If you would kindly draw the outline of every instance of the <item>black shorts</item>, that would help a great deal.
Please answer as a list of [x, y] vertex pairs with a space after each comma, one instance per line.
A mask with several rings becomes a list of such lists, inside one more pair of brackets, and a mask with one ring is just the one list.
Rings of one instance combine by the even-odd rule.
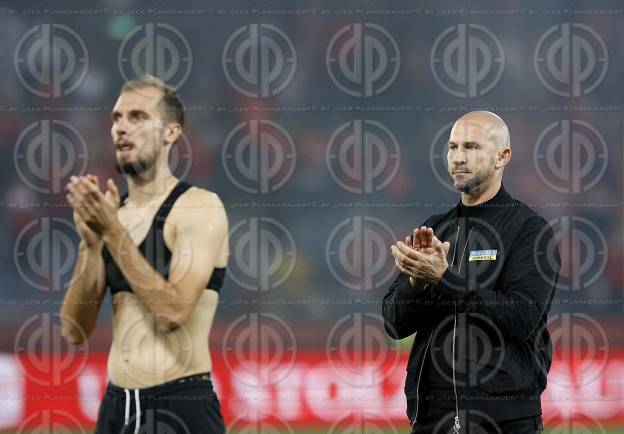
[[171, 433], [182, 434], [209, 433], [221, 434], [226, 432], [218, 399], [213, 389], [210, 373], [193, 375], [144, 389], [124, 389], [109, 382], [99, 410], [95, 434]]

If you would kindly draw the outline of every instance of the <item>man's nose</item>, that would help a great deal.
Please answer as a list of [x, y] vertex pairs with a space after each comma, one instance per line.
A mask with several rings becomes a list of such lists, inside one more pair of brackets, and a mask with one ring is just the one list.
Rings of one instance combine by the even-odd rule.
[[452, 156], [452, 160], [455, 165], [464, 164], [466, 161], [466, 153], [462, 150], [458, 150], [460, 149], [454, 151]]
[[128, 133], [128, 127], [127, 123], [124, 119], [120, 117], [113, 125], [113, 131], [116, 136], [120, 136]]

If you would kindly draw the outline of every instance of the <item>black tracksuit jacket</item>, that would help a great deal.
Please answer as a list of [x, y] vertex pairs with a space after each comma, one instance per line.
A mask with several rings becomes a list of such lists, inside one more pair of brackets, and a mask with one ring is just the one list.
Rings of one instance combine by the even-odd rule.
[[[416, 333], [408, 361], [405, 389], [407, 400], [407, 415], [413, 427], [418, 423], [419, 403], [428, 391], [427, 368], [423, 379], [423, 367], [432, 361], [432, 354], [445, 354], [440, 360], [451, 360], [447, 372], [454, 372], [448, 379], [454, 399], [452, 408], [463, 412], [484, 414], [495, 421], [541, 415], [540, 395], [546, 386], [546, 377], [552, 361], [552, 346], [546, 323], [560, 269], [560, 259], [553, 232], [545, 220], [523, 203], [514, 199], [502, 187], [495, 197], [480, 205], [467, 207], [460, 203], [445, 214], [433, 215], [422, 224], [431, 227], [439, 240], [450, 242], [448, 258], [449, 267], [436, 286], [411, 287], [408, 276], [402, 273], [396, 278], [383, 300], [382, 310], [386, 331], [393, 339], [402, 339]], [[451, 342], [450, 348], [431, 348], [431, 340], [435, 342]], [[439, 339], [439, 333], [446, 333], [447, 339]]]

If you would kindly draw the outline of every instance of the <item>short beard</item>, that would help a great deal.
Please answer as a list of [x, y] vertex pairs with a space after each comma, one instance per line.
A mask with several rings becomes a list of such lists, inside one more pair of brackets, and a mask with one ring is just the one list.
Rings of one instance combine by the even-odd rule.
[[485, 181], [489, 178], [489, 175], [482, 173], [478, 173], [467, 181], [461, 186], [456, 188], [461, 192], [468, 194], [472, 193]]
[[[470, 194], [474, 192], [482, 184], [494, 175], [495, 170], [494, 167], [494, 160], [488, 171], [475, 173], [473, 177], [466, 181], [465, 184], [459, 187], [455, 186], [459, 191], [466, 194]], [[454, 180], [451, 172], [448, 173], [451, 182], [454, 186]]]
[[139, 159], [139, 160], [132, 162], [121, 164], [116, 159], [115, 164], [115, 168], [117, 172], [123, 175], [134, 177], [138, 176], [144, 173], [152, 167], [155, 163], [155, 159], [150, 160], [146, 159]]

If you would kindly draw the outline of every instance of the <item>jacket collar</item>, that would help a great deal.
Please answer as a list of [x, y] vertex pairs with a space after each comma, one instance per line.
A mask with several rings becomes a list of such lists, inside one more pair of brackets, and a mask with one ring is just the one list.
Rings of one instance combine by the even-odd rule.
[[487, 201], [477, 205], [469, 206], [464, 205], [461, 201], [461, 198], [456, 208], [456, 212], [458, 216], [465, 217], [477, 217], [481, 216], [485, 213], [508, 207], [513, 203], [513, 198], [507, 193], [502, 184], [496, 195]]

